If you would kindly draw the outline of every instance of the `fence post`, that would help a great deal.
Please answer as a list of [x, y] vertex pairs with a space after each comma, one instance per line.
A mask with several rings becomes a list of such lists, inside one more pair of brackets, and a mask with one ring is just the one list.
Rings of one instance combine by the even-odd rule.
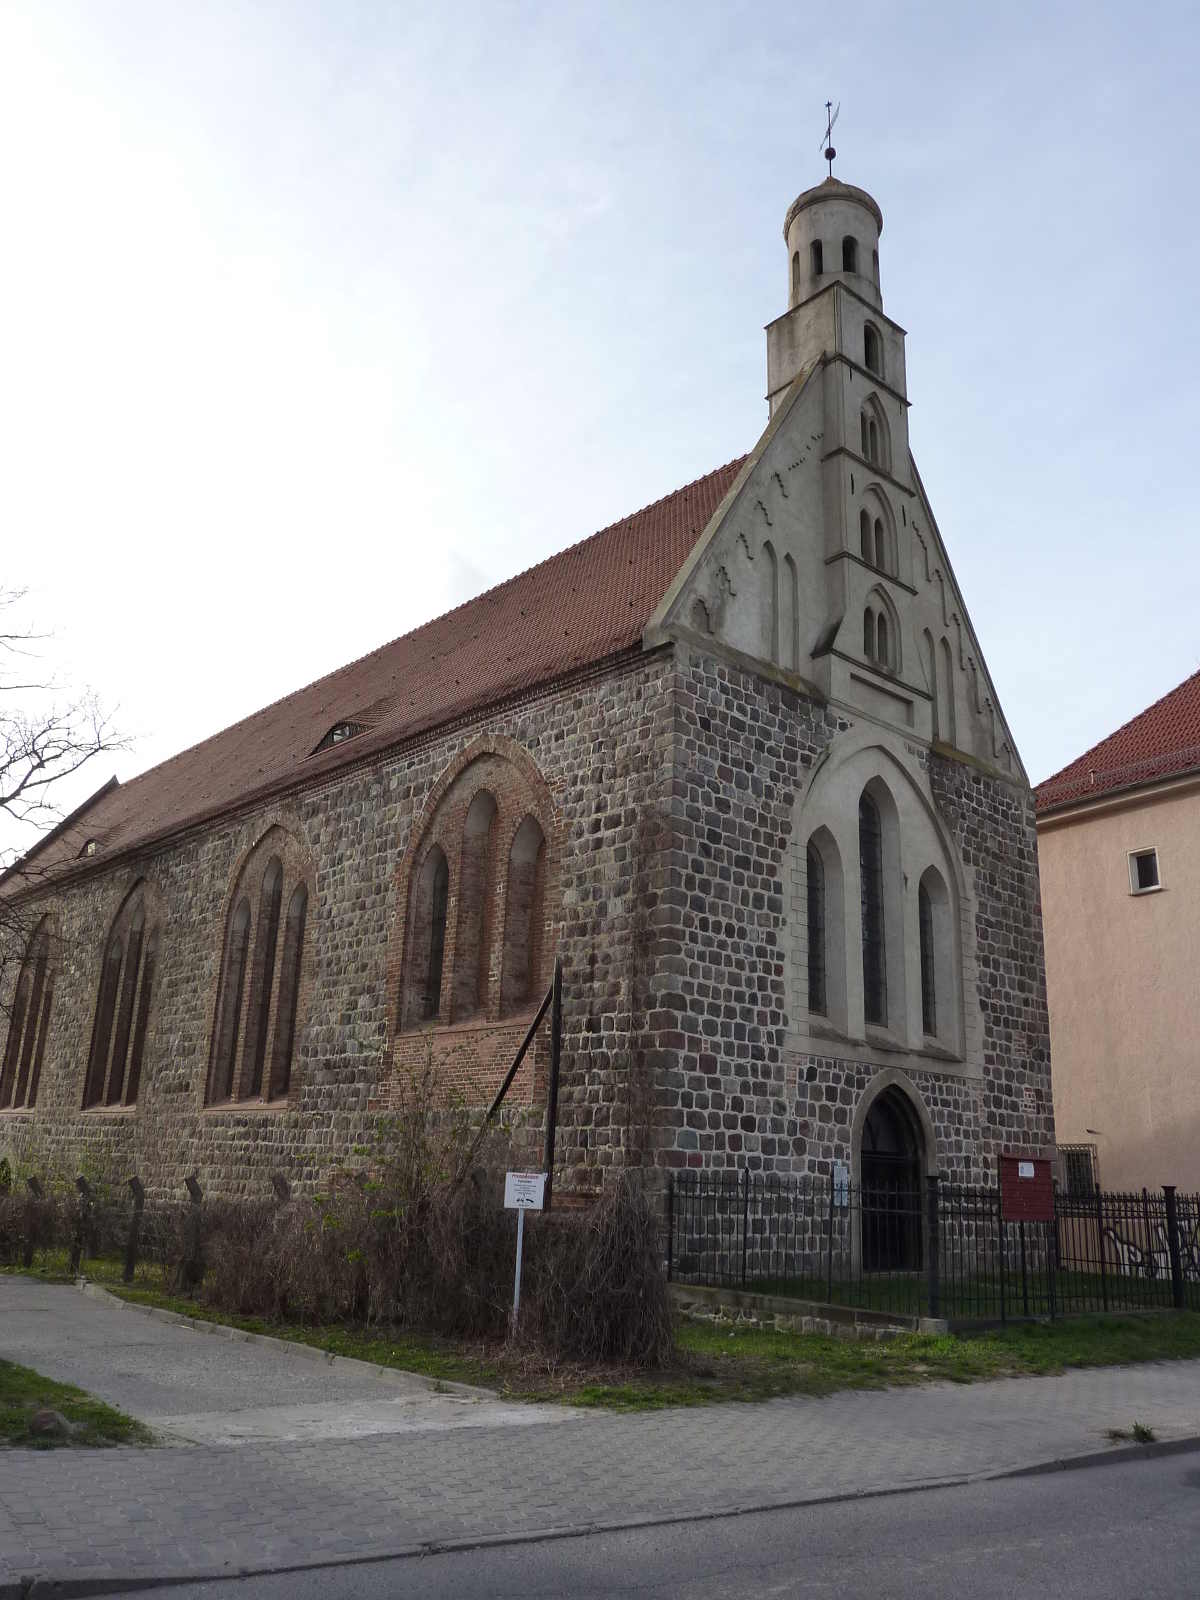
[[71, 1276], [77, 1275], [80, 1270], [84, 1247], [91, 1197], [90, 1185], [83, 1175], [76, 1177], [76, 1187], [79, 1197], [77, 1205], [74, 1233], [69, 1268]]
[[203, 1193], [194, 1173], [184, 1180], [190, 1200], [184, 1267], [185, 1286], [192, 1289], [199, 1283], [203, 1273], [202, 1256], [202, 1226], [201, 1207]]
[[1172, 1286], [1172, 1303], [1174, 1309], [1184, 1309], [1184, 1287], [1179, 1240], [1175, 1185], [1164, 1185], [1167, 1236]]
[[1006, 1224], [1003, 1212], [1001, 1192], [997, 1189], [993, 1191], [995, 1198], [995, 1216], [997, 1221], [999, 1240], [1000, 1294], [1001, 1324], [1007, 1324], [1007, 1271], [1006, 1248]]
[[667, 1206], [667, 1237], [666, 1270], [667, 1281], [671, 1283], [673, 1276], [674, 1213], [674, 1193], [675, 1189], [674, 1172], [668, 1172], [668, 1180], [666, 1200]]
[[1022, 1305], [1024, 1317], [1029, 1318], [1029, 1302], [1026, 1249], [1025, 1224], [1023, 1218], [1019, 1223], [1019, 1236], [1021, 1271], [1022, 1295]]
[[742, 1233], [741, 1268], [741, 1284], [744, 1289], [747, 1279], [747, 1258], [749, 1223], [749, 1195], [750, 1175], [748, 1167], [743, 1167], [743, 1210]]
[[25, 1208], [25, 1236], [22, 1257], [22, 1266], [27, 1269], [32, 1267], [35, 1248], [35, 1234], [36, 1230], [35, 1215], [36, 1202], [42, 1198], [43, 1190], [39, 1179], [32, 1174], [27, 1180], [28, 1196]]
[[928, 1314], [930, 1318], [938, 1318], [940, 1314], [940, 1209], [939, 1174], [927, 1174], [927, 1232]]
[[1095, 1205], [1102, 1303], [1102, 1308], [1106, 1313], [1109, 1308], [1109, 1302], [1104, 1245], [1103, 1198], [1100, 1187], [1095, 1185]]
[[132, 1206], [127, 1237], [123, 1275], [123, 1282], [128, 1283], [133, 1281], [136, 1269], [139, 1237], [145, 1195], [144, 1186], [135, 1174], [128, 1181], [132, 1197]]
[[828, 1231], [827, 1270], [827, 1303], [832, 1304], [833, 1258], [834, 1211], [835, 1188], [834, 1169], [831, 1161], [829, 1180]]

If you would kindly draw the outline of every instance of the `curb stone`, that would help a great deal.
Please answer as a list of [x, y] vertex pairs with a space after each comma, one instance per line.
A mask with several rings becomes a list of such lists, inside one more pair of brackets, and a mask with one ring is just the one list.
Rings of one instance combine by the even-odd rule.
[[1200, 1434], [1175, 1440], [1111, 1448], [1070, 1457], [1051, 1458], [1021, 1466], [827, 1494], [814, 1494], [761, 1504], [735, 1504], [699, 1511], [644, 1515], [509, 1533], [487, 1534], [413, 1543], [367, 1556], [254, 1567], [197, 1569], [183, 1573], [121, 1579], [107, 1574], [58, 1579], [31, 1575], [0, 1583], [0, 1600], [83, 1600], [87, 1597], [136, 1593], [150, 1589], [220, 1581], [227, 1582], [329, 1568], [374, 1565], [389, 1561], [547, 1542], [656, 1527], [732, 1519], [739, 1516], [874, 1499], [1115, 1464], [1200, 1451]]

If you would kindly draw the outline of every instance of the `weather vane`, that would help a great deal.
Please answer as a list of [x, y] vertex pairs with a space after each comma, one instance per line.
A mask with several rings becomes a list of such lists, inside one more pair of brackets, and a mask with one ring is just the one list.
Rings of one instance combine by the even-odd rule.
[[826, 103], [827, 119], [827, 125], [822, 152], [824, 158], [829, 164], [829, 176], [832, 177], [832, 165], [837, 153], [832, 144], [832, 130], [840, 112], [840, 101], [835, 109], [831, 100]]

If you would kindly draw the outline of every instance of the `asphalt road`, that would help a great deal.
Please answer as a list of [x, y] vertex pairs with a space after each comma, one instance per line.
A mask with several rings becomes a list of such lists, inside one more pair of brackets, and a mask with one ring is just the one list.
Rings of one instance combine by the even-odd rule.
[[828, 1597], [838, 1600], [1016, 1600], [1043, 1595], [1052, 1600], [1194, 1600], [1200, 1592], [1200, 1453], [1189, 1453], [968, 1486], [555, 1541], [143, 1591], [168, 1600], [477, 1600], [648, 1596], [663, 1600], [764, 1600], [768, 1597]]

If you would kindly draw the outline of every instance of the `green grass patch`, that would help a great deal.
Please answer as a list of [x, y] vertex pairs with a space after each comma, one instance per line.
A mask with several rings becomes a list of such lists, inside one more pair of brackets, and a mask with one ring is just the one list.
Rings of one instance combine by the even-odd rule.
[[[51, 1380], [28, 1368], [0, 1358], [0, 1445], [40, 1448], [71, 1446], [91, 1447], [124, 1444], [153, 1444], [153, 1435], [142, 1424], [74, 1386]], [[45, 1408], [58, 1412], [72, 1426], [69, 1435], [34, 1433], [29, 1425], [37, 1412]]]

